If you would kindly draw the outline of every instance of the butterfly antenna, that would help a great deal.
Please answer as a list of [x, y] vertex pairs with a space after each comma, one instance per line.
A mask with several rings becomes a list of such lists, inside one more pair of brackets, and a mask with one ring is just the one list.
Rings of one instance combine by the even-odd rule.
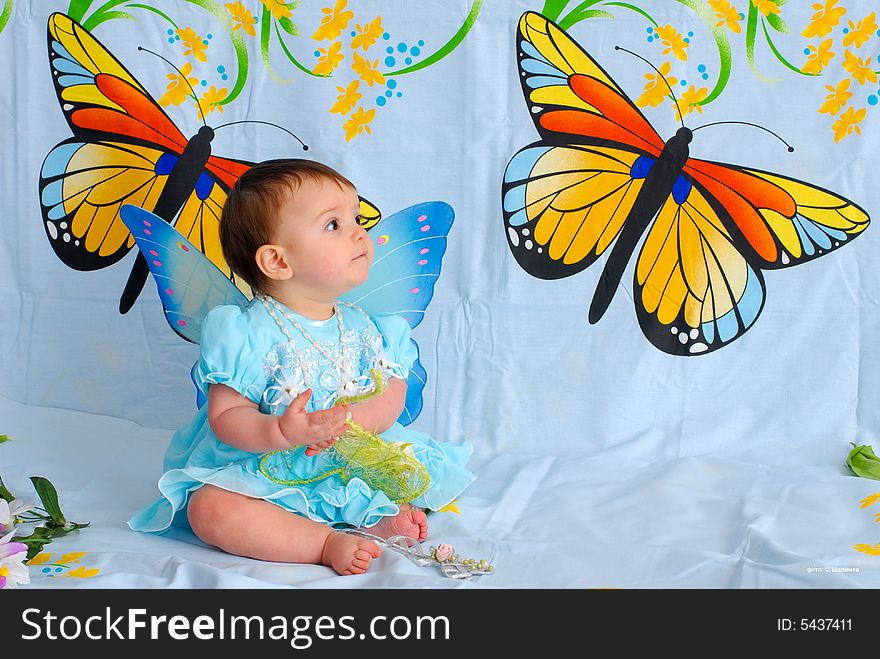
[[753, 123], [741, 121], [721, 121], [705, 124], [693, 129], [692, 132], [694, 132], [705, 127], [723, 124], [739, 124], [754, 127], [762, 130], [774, 136], [787, 146], [788, 152], [793, 152], [794, 148], [776, 133], [762, 126]]
[[309, 150], [309, 148], [300, 138], [290, 131], [283, 127], [271, 122], [256, 120], [241, 120], [220, 125], [213, 128], [215, 132], [221, 128], [237, 124], [248, 123], [265, 124], [279, 129], [288, 134], [298, 141], [299, 141], [305, 151]]
[[[619, 46], [615, 46], [615, 50], [620, 50], [630, 54], [636, 57], [644, 62], [657, 72], [658, 76], [663, 80], [669, 90], [674, 102], [678, 107], [678, 101], [671, 87], [666, 79], [656, 66], [648, 60], [634, 52]], [[680, 115], [679, 120], [683, 128], [684, 124]]]
[[201, 103], [195, 93], [187, 78], [178, 67], [162, 55], [148, 49], [138, 46], [138, 50], [147, 52], [158, 57], [164, 61], [176, 71], [177, 71], [181, 78], [189, 88], [196, 103], [199, 109], [199, 114], [203, 121], [203, 125], [207, 126], [204, 117], [205, 115]]

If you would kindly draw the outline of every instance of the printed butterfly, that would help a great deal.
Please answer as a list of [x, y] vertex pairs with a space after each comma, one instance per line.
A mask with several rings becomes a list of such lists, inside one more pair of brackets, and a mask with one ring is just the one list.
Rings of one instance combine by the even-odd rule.
[[[134, 245], [134, 240], [119, 217], [122, 204], [133, 204], [147, 209], [171, 224], [226, 275], [236, 281], [223, 258], [218, 235], [219, 218], [230, 187], [254, 163], [211, 156], [212, 129], [205, 125], [188, 141], [154, 99], [124, 66], [85, 29], [63, 13], [53, 13], [48, 20], [49, 60], [58, 101], [74, 137], [58, 144], [47, 156], [41, 169], [40, 198], [45, 227], [51, 244], [59, 259], [73, 269], [87, 271], [108, 267], [123, 258]], [[149, 271], [142, 255], [138, 255], [120, 300], [120, 313], [127, 313], [139, 295]], [[374, 224], [381, 218], [377, 209], [362, 199], [362, 215]]]
[[648, 230], [635, 266], [633, 294], [641, 330], [653, 345], [669, 354], [692, 355], [718, 350], [744, 334], [754, 324], [764, 305], [765, 291], [762, 270], [785, 268], [809, 261], [848, 243], [868, 226], [869, 218], [862, 208], [832, 192], [777, 174], [733, 165], [688, 158], [692, 131], [683, 127], [665, 144], [635, 105], [599, 65], [559, 27], [536, 13], [526, 13], [520, 19], [516, 41], [522, 89], [541, 140], [518, 151], [507, 165], [502, 188], [503, 212], [510, 249], [520, 266], [535, 277], [553, 279], [570, 276], [590, 266], [614, 242], [590, 306], [589, 322], [595, 324], [606, 311], [642, 234]]
[[[374, 258], [367, 281], [347, 293], [341, 300], [357, 304], [369, 315], [401, 314], [414, 329], [421, 323], [439, 277], [448, 234], [454, 219], [453, 209], [445, 202], [427, 202], [407, 208], [384, 219], [378, 225], [371, 225], [370, 237], [374, 242]], [[221, 271], [174, 228], [146, 210], [132, 205], [123, 205], [120, 217], [132, 234], [154, 277], [168, 323], [182, 338], [195, 343], [199, 342], [202, 322], [210, 309], [222, 304], [248, 305], [249, 300]], [[426, 372], [417, 357], [408, 377], [405, 408], [399, 420], [404, 425], [411, 423], [421, 411]], [[200, 397], [196, 402], [200, 407], [205, 401]]]

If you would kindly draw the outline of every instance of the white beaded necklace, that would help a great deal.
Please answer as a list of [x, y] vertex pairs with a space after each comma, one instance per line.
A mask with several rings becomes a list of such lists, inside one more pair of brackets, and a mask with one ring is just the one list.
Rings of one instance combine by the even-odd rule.
[[274, 298], [259, 292], [256, 296], [262, 303], [288, 340], [300, 364], [307, 388], [312, 386], [310, 374], [307, 364], [286, 326], [278, 315], [279, 313], [285, 318], [311, 343], [314, 348], [327, 358], [329, 362], [336, 366], [340, 384], [339, 393], [353, 389], [355, 385], [348, 370], [349, 362], [343, 320], [339, 304], [344, 304], [365, 314], [359, 307], [350, 303], [337, 301], [333, 306], [333, 312], [337, 319], [340, 338], [340, 360], [334, 359], [333, 355], [329, 352]]

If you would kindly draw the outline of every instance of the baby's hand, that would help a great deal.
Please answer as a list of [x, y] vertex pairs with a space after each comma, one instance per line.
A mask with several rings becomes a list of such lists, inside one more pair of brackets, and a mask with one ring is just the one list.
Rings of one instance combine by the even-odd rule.
[[324, 449], [332, 446], [336, 440], [346, 429], [346, 417], [348, 410], [347, 405], [309, 413], [305, 411], [305, 407], [312, 394], [312, 389], [307, 389], [295, 397], [279, 420], [279, 429], [290, 445], [307, 444], [306, 455], [315, 455]]

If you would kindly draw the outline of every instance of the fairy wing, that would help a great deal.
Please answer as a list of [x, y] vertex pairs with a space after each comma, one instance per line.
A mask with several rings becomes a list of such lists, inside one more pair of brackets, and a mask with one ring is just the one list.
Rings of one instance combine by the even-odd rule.
[[[446, 250], [448, 234], [454, 219], [453, 209], [447, 203], [436, 201], [414, 205], [385, 218], [368, 233], [374, 244], [374, 258], [367, 282], [345, 294], [341, 299], [359, 305], [368, 315], [398, 314], [404, 317], [413, 329], [418, 326], [433, 295], [435, 283], [441, 272], [442, 258]], [[417, 357], [411, 369], [407, 381], [407, 392], [405, 408], [399, 420], [404, 426], [415, 419], [422, 409], [422, 394], [426, 381], [426, 371]], [[417, 351], [419, 345], [412, 339]]]
[[121, 209], [120, 216], [133, 237], [146, 260], [154, 279], [167, 321], [174, 331], [188, 342], [199, 343], [202, 322], [209, 311], [216, 306], [234, 304], [243, 307], [248, 304], [248, 299], [236, 285], [189, 241], [173, 227], [154, 214], [139, 207], [126, 204]]

